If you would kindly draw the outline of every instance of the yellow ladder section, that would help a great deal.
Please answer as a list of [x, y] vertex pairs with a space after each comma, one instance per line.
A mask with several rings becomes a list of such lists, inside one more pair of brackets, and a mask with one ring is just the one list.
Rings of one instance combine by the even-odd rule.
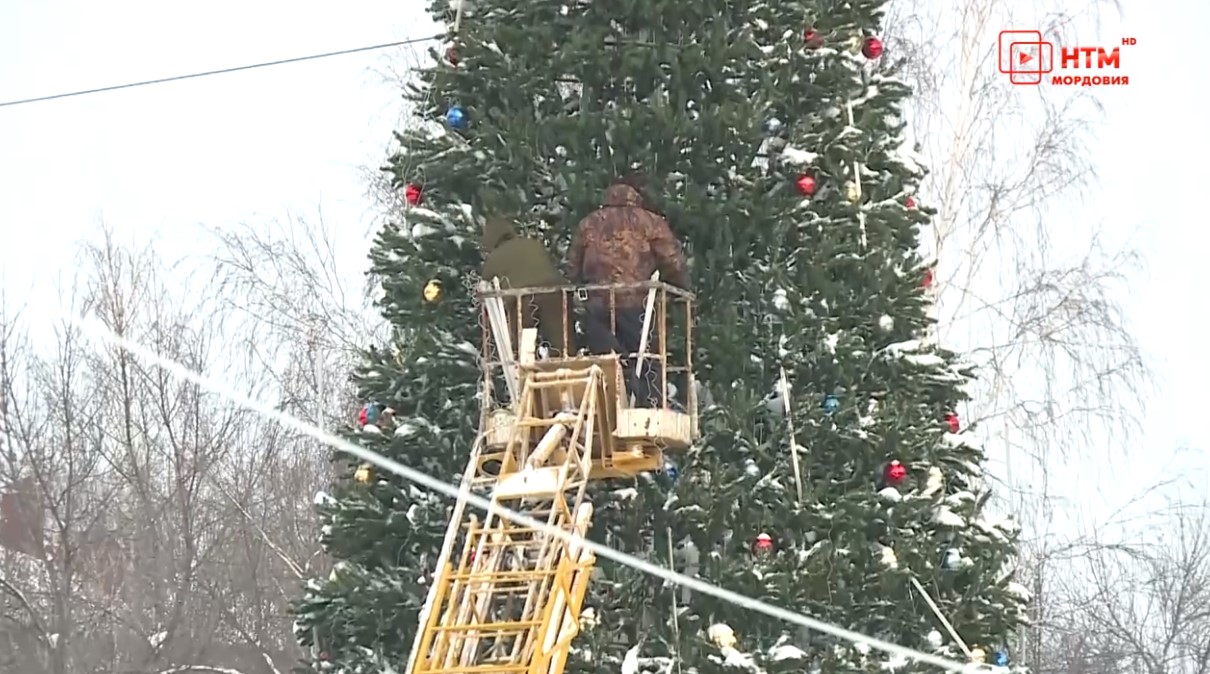
[[[580, 543], [591, 523], [592, 507], [584, 498], [592, 463], [593, 448], [602, 429], [602, 412], [607, 401], [602, 368], [592, 366], [548, 372], [521, 367], [523, 384], [518, 403], [518, 419], [491, 491], [492, 507], [482, 520], [455, 508], [461, 524], [448, 530], [437, 574], [422, 619], [421, 631], [408, 668], [408, 674], [562, 674], [572, 640], [579, 631], [579, 615], [595, 559]], [[519, 512], [571, 535], [567, 541], [530, 527], [522, 526], [500, 513], [501, 507]], [[481, 460], [477, 449], [470, 460], [477, 463]], [[467, 477], [481, 469], [469, 466]]]

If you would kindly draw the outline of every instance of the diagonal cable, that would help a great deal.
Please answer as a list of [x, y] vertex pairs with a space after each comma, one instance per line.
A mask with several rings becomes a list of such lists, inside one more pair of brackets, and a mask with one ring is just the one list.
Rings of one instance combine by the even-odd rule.
[[36, 97], [0, 102], [0, 108], [29, 104], [148, 86], [239, 72], [367, 52], [437, 40], [441, 36], [429, 36], [335, 51], [280, 59], [264, 62], [198, 72], [94, 88]]

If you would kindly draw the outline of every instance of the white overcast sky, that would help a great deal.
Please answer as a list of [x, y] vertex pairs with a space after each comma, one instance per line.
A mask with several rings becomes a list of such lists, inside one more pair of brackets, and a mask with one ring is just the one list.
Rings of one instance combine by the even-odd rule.
[[[359, 170], [378, 163], [400, 112], [399, 92], [383, 73], [414, 62], [415, 52], [393, 50], [0, 109], [0, 262], [8, 300], [33, 305], [34, 332], [48, 329], [57, 312], [56, 283], [71, 272], [76, 242], [94, 236], [100, 220], [110, 224], [126, 244], [156, 241], [165, 255], [204, 257], [202, 228], [265, 222], [292, 214], [313, 217], [321, 208], [328, 227], [338, 233], [349, 275], [360, 274], [375, 213]], [[1132, 85], [1101, 92], [1107, 118], [1096, 146], [1101, 185], [1077, 214], [1081, 221], [1099, 223], [1108, 241], [1134, 240], [1147, 256], [1149, 272], [1132, 280], [1128, 315], [1159, 375], [1159, 392], [1147, 400], [1147, 428], [1132, 447], [1105, 448], [1109, 462], [1057, 467], [1077, 501], [1119, 503], [1159, 478], [1187, 478], [1199, 498], [1210, 486], [1210, 434], [1205, 425], [1210, 359], [1205, 348], [1209, 235], [1206, 222], [1207, 80], [1201, 73], [1204, 46], [1191, 27], [1210, 25], [1210, 5], [1182, 0], [1156, 0], [1102, 26], [1102, 37], [1111, 43], [1124, 33], [1137, 37], [1138, 45], [1123, 53], [1122, 68]], [[17, 99], [431, 35], [435, 30], [419, 2], [279, 0], [166, 3], [152, 0], [0, 2], [0, 100]]]

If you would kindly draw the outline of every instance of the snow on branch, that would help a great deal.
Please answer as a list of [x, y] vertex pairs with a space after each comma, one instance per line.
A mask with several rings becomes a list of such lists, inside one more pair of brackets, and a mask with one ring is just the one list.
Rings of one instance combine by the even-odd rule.
[[247, 673], [237, 669], [204, 665], [182, 665], [158, 671], [156, 674], [181, 674], [196, 673], [219, 674], [247, 674]]

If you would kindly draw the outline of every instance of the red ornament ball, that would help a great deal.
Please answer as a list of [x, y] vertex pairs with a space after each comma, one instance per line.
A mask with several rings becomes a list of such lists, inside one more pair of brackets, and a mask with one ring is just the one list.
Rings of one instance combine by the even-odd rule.
[[455, 46], [451, 45], [447, 49], [445, 53], [445, 58], [448, 63], [453, 66], [457, 66], [459, 64], [460, 60]]
[[917, 205], [916, 200], [912, 197], [908, 196], [906, 200], [905, 204], [908, 209], [915, 209]]
[[368, 407], [362, 407], [359, 413], [358, 418], [358, 422], [360, 426], [364, 426], [368, 424]]
[[420, 186], [414, 183], [408, 183], [405, 188], [405, 198], [408, 204], [414, 206], [420, 203], [422, 195], [422, 190]]
[[880, 39], [871, 36], [866, 39], [862, 47], [862, 54], [869, 59], [877, 59], [883, 54], [884, 48]]
[[321, 661], [327, 661], [330, 657], [327, 651], [321, 651], [318, 655], [318, 659]]
[[815, 193], [817, 185], [816, 180], [812, 176], [804, 174], [799, 176], [796, 181], [796, 185], [799, 192], [805, 196], [811, 196]]
[[898, 460], [892, 460], [886, 467], [884, 473], [884, 480], [888, 486], [897, 486], [903, 483], [907, 476], [907, 468]]
[[823, 46], [824, 42], [823, 36], [813, 29], [807, 29], [804, 33], [804, 42], [809, 49], [817, 49]]
[[934, 282], [934, 271], [932, 267], [925, 269], [921, 283], [923, 288], [928, 289], [932, 287]]
[[774, 541], [770, 535], [762, 532], [756, 538], [753, 543], [752, 548], [755, 553], [767, 553], [772, 551], [774, 547]]
[[953, 412], [945, 414], [945, 422], [950, 433], [958, 433], [961, 427], [959, 418], [957, 414]]

